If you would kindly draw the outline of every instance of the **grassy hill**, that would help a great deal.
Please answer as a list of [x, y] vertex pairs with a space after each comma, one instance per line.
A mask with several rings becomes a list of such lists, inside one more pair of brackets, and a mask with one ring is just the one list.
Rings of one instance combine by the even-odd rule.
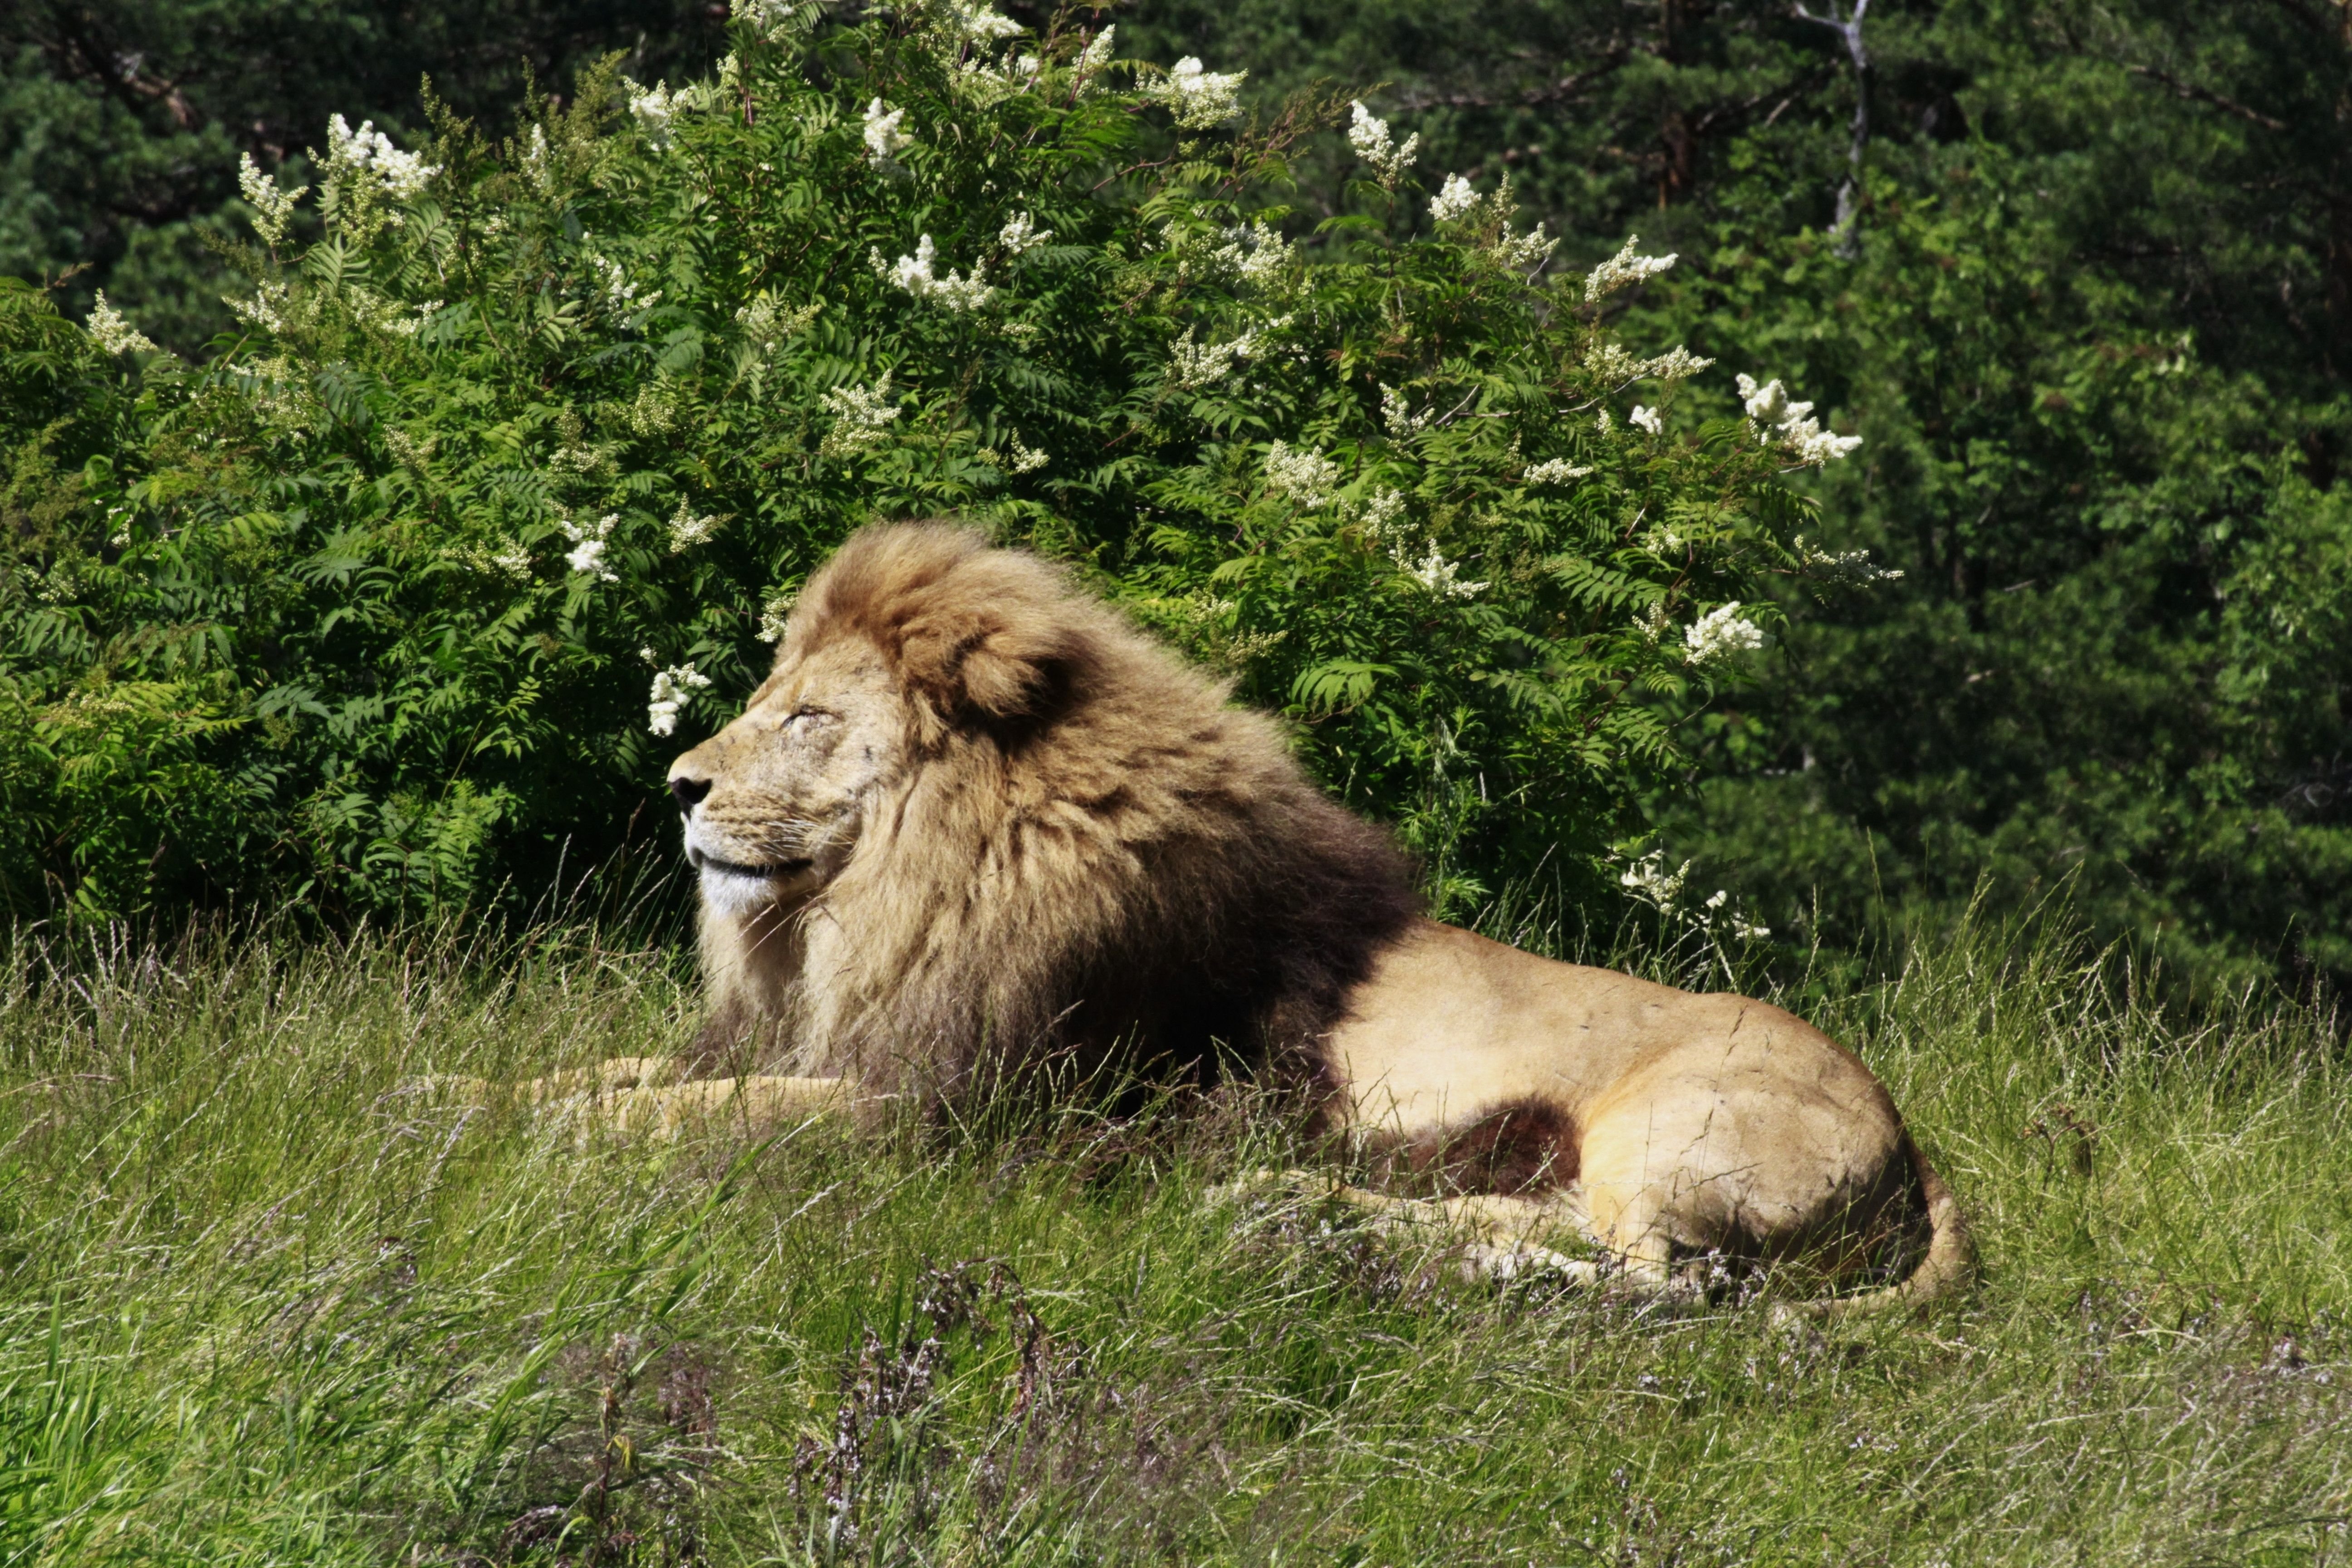
[[1088, 1113], [859, 1146], [814, 1126], [763, 1145], [618, 1146], [522, 1111], [471, 1110], [415, 1085], [429, 1071], [505, 1077], [679, 1046], [698, 1006], [677, 959], [578, 927], [470, 947], [457, 930], [365, 935], [339, 947], [218, 935], [71, 953], [20, 933], [0, 974], [0, 1563], [1505, 1563], [2336, 1562], [2352, 1500], [2352, 1094], [2326, 1020], [2251, 1004], [2186, 1025], [2153, 1016], [2061, 942], [1988, 931], [1919, 951], [1899, 980], [1811, 1007], [1885, 1076], [1977, 1220], [1988, 1272], [1980, 1289], [1938, 1315], [1833, 1329], [1778, 1325], [1761, 1302], [1671, 1310], [1642, 1300], [1450, 1282], [1444, 1237], [1379, 1241], [1316, 1205], [1221, 1205], [1208, 1190], [1234, 1171], [1294, 1156], [1281, 1121], [1240, 1098], [1119, 1121]]

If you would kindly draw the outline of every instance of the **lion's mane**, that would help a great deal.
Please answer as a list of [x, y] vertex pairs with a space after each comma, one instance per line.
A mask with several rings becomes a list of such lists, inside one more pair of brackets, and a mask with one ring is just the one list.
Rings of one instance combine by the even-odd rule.
[[1274, 721], [1230, 704], [1229, 690], [1150, 638], [1053, 565], [956, 526], [872, 526], [851, 538], [807, 585], [790, 617], [779, 668], [835, 639], [864, 638], [879, 651], [908, 700], [911, 763], [901, 784], [869, 809], [855, 850], [835, 879], [797, 908], [752, 918], [706, 910], [705, 952], [718, 1027], [740, 1037], [763, 1022], [782, 1037], [792, 1069], [951, 1094], [982, 1075], [1056, 1056], [1085, 1068], [1128, 1065], [1163, 1078], [1212, 1075], [1224, 1057], [1315, 1075], [1318, 1037], [1341, 1016], [1349, 991], [1419, 910], [1409, 865], [1384, 833], [1333, 804], [1303, 773]]

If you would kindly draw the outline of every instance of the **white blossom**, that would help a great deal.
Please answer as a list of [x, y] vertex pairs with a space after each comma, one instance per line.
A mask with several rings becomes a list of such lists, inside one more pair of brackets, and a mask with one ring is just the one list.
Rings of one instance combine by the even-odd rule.
[[1905, 575], [1900, 569], [1880, 567], [1872, 563], [1866, 550], [1856, 550], [1831, 552], [1809, 543], [1803, 534], [1797, 534], [1791, 542], [1802, 565], [1835, 579], [1861, 584], [1869, 584], [1899, 580]]
[[1738, 911], [1734, 911], [1729, 919], [1734, 936], [1744, 941], [1761, 941], [1769, 939], [1771, 934], [1771, 928], [1749, 920]]
[[1178, 61], [1165, 79], [1146, 88], [1143, 95], [1169, 108], [1179, 128], [1208, 131], [1239, 113], [1238, 89], [1247, 77], [1247, 71], [1223, 74], [1207, 72], [1197, 57], [1187, 57]]
[[1662, 434], [1663, 423], [1659, 410], [1654, 407], [1636, 405], [1629, 416], [1629, 422], [1654, 437]]
[[1661, 640], [1670, 623], [1664, 602], [1651, 604], [1647, 610], [1634, 618], [1633, 623], [1635, 632], [1648, 643], [1656, 644]]
[[283, 240], [296, 205], [310, 188], [307, 184], [287, 192], [258, 167], [249, 153], [241, 153], [238, 177], [240, 193], [255, 211], [254, 228], [264, 243], [274, 250]]
[[1664, 849], [1654, 849], [1632, 862], [1620, 878], [1621, 884], [1661, 910], [1668, 909], [1678, 898], [1686, 880], [1692, 863], [1686, 859], [1677, 870], [1669, 873], [1664, 868]]
[[1614, 428], [1612, 417], [1610, 411], [1604, 407], [1599, 411], [1596, 421], [1596, 427], [1599, 433], [1605, 437], [1611, 434]]
[[383, 193], [395, 202], [412, 201], [440, 171], [439, 165], [426, 165], [417, 154], [399, 151], [385, 133], [374, 130], [372, 121], [366, 121], [354, 132], [339, 112], [330, 117], [330, 184], [344, 171], [374, 176]]
[[953, 43], [984, 44], [1015, 37], [1023, 30], [1020, 24], [998, 13], [980, 0], [944, 0], [935, 14], [942, 29]]
[[1016, 475], [1033, 472], [1045, 466], [1050, 460], [1049, 454], [1042, 450], [1027, 447], [1016, 433], [1011, 438], [1011, 471]]
[[875, 168], [888, 171], [897, 169], [896, 154], [915, 144], [915, 137], [899, 130], [906, 110], [886, 110], [883, 100], [877, 97], [871, 100], [865, 112], [862, 134], [869, 164]]
[[1375, 170], [1382, 184], [1392, 188], [1412, 164], [1417, 157], [1420, 138], [1416, 132], [1400, 147], [1392, 142], [1388, 123], [1373, 116], [1360, 100], [1352, 103], [1352, 121], [1347, 136], [1350, 145], [1360, 158]]
[[1552, 458], [1532, 466], [1525, 473], [1524, 481], [1530, 484], [1550, 484], [1564, 483], [1591, 474], [1592, 467], [1573, 465], [1564, 458]]
[[887, 271], [888, 281], [919, 299], [932, 300], [953, 310], [963, 311], [982, 308], [993, 300], [997, 290], [983, 280], [979, 264], [975, 263], [969, 279], [954, 270], [942, 277], [934, 276], [936, 250], [930, 236], [921, 234], [915, 255], [899, 257]]
[[223, 296], [223, 302], [239, 318], [272, 332], [284, 331], [286, 324], [284, 312], [289, 298], [289, 286], [286, 283], [265, 280], [257, 284], [257, 292], [249, 300]]
[[1701, 664], [1741, 652], [1757, 650], [1765, 647], [1765, 635], [1759, 626], [1739, 616], [1740, 601], [1730, 601], [1710, 612], [1685, 630], [1685, 658], [1691, 664]]
[[760, 640], [772, 644], [780, 642], [785, 633], [790, 611], [796, 598], [796, 592], [787, 590], [771, 596], [762, 606], [761, 621], [757, 635]]
[[1408, 440], [1420, 434], [1434, 418], [1434, 409], [1425, 409], [1418, 415], [1412, 413], [1408, 399], [1385, 383], [1381, 384], [1382, 423], [1391, 438], [1402, 441]]
[[1781, 383], [1777, 379], [1759, 386], [1752, 377], [1743, 373], [1735, 378], [1758, 439], [1775, 441], [1786, 447], [1801, 467], [1842, 459], [1862, 444], [1860, 437], [1841, 437], [1823, 429], [1811, 416], [1812, 403], [1790, 401]]
[[625, 271], [619, 263], [592, 253], [588, 258], [592, 271], [596, 277], [598, 289], [608, 309], [617, 313], [632, 308], [647, 309], [657, 303], [662, 294], [662, 290], [653, 290], [639, 300], [639, 285], [630, 281]]
[[1638, 374], [1654, 377], [1671, 384], [1685, 380], [1716, 363], [1716, 360], [1691, 355], [1685, 347], [1679, 345], [1667, 353], [1642, 363], [1638, 367]]
[[104, 353], [114, 354], [129, 352], [156, 353], [156, 345], [136, 329], [108, 303], [103, 291], [100, 289], [95, 296], [95, 305], [88, 319], [88, 330]]
[[1458, 579], [1458, 564], [1446, 561], [1435, 544], [1432, 542], [1424, 558], [1417, 564], [1408, 563], [1401, 550], [1396, 556], [1406, 574], [1434, 597], [1465, 599], [1474, 597], [1490, 584], [1486, 581], [1466, 582]]
[[804, 306], [787, 310], [781, 308], [771, 291], [763, 289], [751, 302], [736, 310], [734, 320], [744, 328], [746, 339], [764, 354], [772, 353], [782, 342], [805, 330], [824, 307], [821, 299]]
[[507, 548], [490, 557], [491, 563], [500, 570], [519, 581], [529, 581], [532, 574], [532, 561], [527, 549], [518, 542], [509, 542]]
[[1177, 386], [1192, 391], [1221, 380], [1240, 363], [1262, 353], [1262, 336], [1286, 329], [1292, 319], [1286, 315], [1244, 331], [1241, 337], [1223, 343], [1197, 344], [1192, 326], [1171, 345], [1170, 380]]
[[670, 552], [675, 554], [705, 542], [714, 536], [724, 519], [718, 514], [699, 515], [693, 513], [687, 500], [682, 496], [669, 523]]
[[566, 556], [567, 565], [572, 572], [609, 583], [619, 582], [618, 576], [604, 560], [612, 532], [619, 521], [618, 514], [607, 514], [592, 528], [569, 520], [562, 520], [558, 526], [574, 547]]
[[[554, 186], [554, 174], [550, 146], [542, 125], [534, 124], [531, 129], [530, 140], [524, 152], [522, 160], [526, 172], [534, 186], [543, 194], [551, 194]], [[493, 221], [499, 216], [493, 214]]]
[[1431, 200], [1431, 214], [1433, 219], [1442, 222], [1456, 221], [1469, 215], [1478, 205], [1478, 195], [1469, 181], [1458, 173], [1446, 176], [1439, 193]]
[[625, 77], [620, 79], [628, 95], [627, 107], [634, 120], [657, 150], [667, 148], [674, 115], [694, 105], [695, 96], [689, 89], [682, 89], [675, 96], [667, 89], [666, 79], [648, 89]]
[[1313, 449], [1293, 447], [1280, 439], [1271, 443], [1265, 468], [1268, 490], [1309, 510], [1328, 504], [1339, 475], [1338, 465]]
[[1543, 224], [1539, 222], [1533, 230], [1523, 236], [1511, 236], [1506, 228], [1499, 237], [1494, 248], [1494, 256], [1503, 266], [1515, 269], [1524, 269], [1538, 266], [1548, 258], [1559, 243], [1557, 237], [1546, 237]]
[[1596, 267], [1587, 279], [1585, 297], [1588, 302], [1595, 302], [1626, 286], [1643, 281], [1672, 268], [1677, 259], [1676, 254], [1653, 258], [1636, 256], [1638, 236], [1630, 236], [1625, 244], [1616, 255]]
[[831, 388], [821, 394], [821, 400], [836, 421], [820, 445], [820, 456], [835, 458], [847, 457], [878, 445], [886, 437], [889, 426], [904, 411], [889, 400], [891, 374], [887, 372], [871, 389], [851, 385]]
[[1398, 488], [1377, 488], [1363, 506], [1360, 515], [1360, 523], [1365, 532], [1376, 540], [1391, 538], [1396, 532], [1405, 508], [1405, 497]]
[[658, 671], [653, 679], [648, 705], [648, 729], [654, 735], [667, 737], [674, 732], [680, 713], [694, 692], [709, 689], [712, 680], [697, 671], [691, 662]]
[[[732, 19], [745, 23], [771, 40], [778, 39], [789, 30], [798, 16], [799, 7], [790, 0], [731, 0], [730, 12]], [[734, 56], [729, 55], [728, 61], [732, 62]]]
[[1054, 237], [1054, 231], [1036, 228], [1030, 213], [1021, 212], [1010, 218], [999, 232], [999, 243], [1009, 255], [1018, 256], [1034, 247], [1049, 243]]

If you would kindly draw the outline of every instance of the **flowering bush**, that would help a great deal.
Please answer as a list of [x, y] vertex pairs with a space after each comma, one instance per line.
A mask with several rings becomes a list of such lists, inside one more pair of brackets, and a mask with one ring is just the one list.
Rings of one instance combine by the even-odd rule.
[[[300, 889], [343, 910], [393, 907], [541, 882], [567, 841], [582, 858], [653, 838], [663, 764], [756, 684], [796, 586], [833, 544], [869, 518], [957, 513], [1069, 562], [1259, 702], [1286, 710], [1321, 775], [1424, 854], [1440, 900], [1457, 905], [1515, 868], [1599, 868], [1673, 751], [1673, 727], [1765, 640], [1768, 574], [1808, 572], [1804, 509], [1779, 476], [1845, 451], [1775, 384], [1741, 379], [1748, 419], [1679, 418], [1676, 391], [1709, 362], [1622, 346], [1607, 326], [1612, 301], [1673, 261], [1626, 249], [1587, 275], [1559, 269], [1541, 228], [1516, 234], [1510, 191], [1416, 183], [1417, 146], [1359, 107], [1309, 100], [1244, 122], [1233, 75], [1118, 60], [1113, 31], [1066, 17], [1034, 36], [972, 0], [941, 0], [841, 26], [772, 0], [738, 0], [735, 48], [706, 80], [674, 89], [592, 72], [568, 106], [531, 104], [522, 136], [498, 147], [446, 112], [425, 150], [336, 121], [320, 163], [325, 240], [299, 256], [283, 249], [299, 192], [244, 170], [258, 245], [237, 252], [246, 334], [199, 367], [161, 356], [118, 314], [64, 328], [30, 289], [5, 295], [11, 365], [40, 395], [9, 416], [19, 514], [0, 610], [0, 766], [26, 822], [7, 842], [9, 897], [62, 890], [92, 910], [229, 890]], [[1279, 201], [1286, 159], [1313, 137], [1346, 137], [1389, 221], [1335, 220], [1308, 244]]]

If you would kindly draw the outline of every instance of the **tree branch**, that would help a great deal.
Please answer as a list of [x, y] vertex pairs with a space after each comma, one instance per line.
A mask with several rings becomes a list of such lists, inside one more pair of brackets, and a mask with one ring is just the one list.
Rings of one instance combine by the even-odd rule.
[[2157, 68], [2129, 64], [2126, 68], [2128, 73], [2158, 82], [2183, 100], [2202, 102], [2273, 132], [2285, 132], [2288, 128], [2287, 123], [2210, 89], [2182, 81]]

